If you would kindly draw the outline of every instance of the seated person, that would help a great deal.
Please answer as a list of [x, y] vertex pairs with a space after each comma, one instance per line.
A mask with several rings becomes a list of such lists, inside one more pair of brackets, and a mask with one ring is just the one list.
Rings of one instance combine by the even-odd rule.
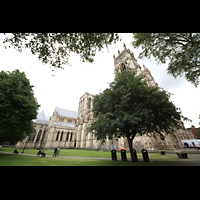
[[18, 154], [19, 153], [16, 148], [14, 151], [15, 154]]
[[42, 152], [45, 158], [46, 153], [45, 153], [43, 149]]

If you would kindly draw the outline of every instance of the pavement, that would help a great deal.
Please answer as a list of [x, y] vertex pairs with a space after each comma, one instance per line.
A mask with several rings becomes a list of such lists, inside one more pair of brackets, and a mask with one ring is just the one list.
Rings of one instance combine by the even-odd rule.
[[[102, 158], [88, 157], [76, 157], [64, 156], [60, 156], [58, 157], [65, 158], [71, 158], [86, 159], [96, 159], [107, 160], [111, 160], [111, 158]], [[31, 154], [19, 153], [19, 155], [35, 156], [37, 156], [35, 154]], [[12, 152], [6, 152], [0, 151], [0, 153], [4, 153], [13, 154]], [[46, 157], [54, 157], [51, 155], [46, 155]]]
[[[163, 165], [165, 166], [200, 166], [200, 154], [196, 154], [196, 153], [194, 154], [188, 153], [188, 159], [166, 159], [166, 161], [179, 161], [175, 163], [167, 163]], [[170, 156], [174, 156], [177, 154], [165, 154]], [[156, 161], [156, 160], [158, 161], [157, 159], [151, 159], [151, 161]], [[159, 160], [159, 162], [160, 161], [162, 160]]]
[[[174, 163], [169, 163], [157, 165], [154, 166], [200, 166], [200, 154], [196, 154], [188, 153], [188, 159], [181, 159], [177, 157], [177, 159], [150, 159], [150, 162], [157, 161], [179, 161]], [[65, 158], [69, 158], [86, 159], [92, 159], [107, 160], [111, 160], [111, 158], [105, 158], [87, 157], [76, 157], [64, 156], [60, 156], [58, 157]], [[19, 153], [19, 155], [36, 156], [35, 154], [31, 154]], [[176, 156], [176, 154], [172, 153], [168, 154], [168, 153], [165, 155], [172, 156]], [[6, 152], [0, 151], [0, 153], [5, 153], [12, 154], [14, 153], [8, 152]], [[143, 159], [138, 159], [139, 162], [143, 162]], [[52, 155], [46, 155], [46, 157], [52, 157]], [[116, 159], [120, 161], [121, 161], [121, 158]]]

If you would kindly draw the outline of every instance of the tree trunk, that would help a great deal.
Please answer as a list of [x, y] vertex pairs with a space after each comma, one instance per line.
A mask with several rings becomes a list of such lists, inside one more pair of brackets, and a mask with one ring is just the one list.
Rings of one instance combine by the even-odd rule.
[[127, 136], [127, 141], [128, 139], [129, 146], [131, 157], [131, 161], [134, 162], [133, 155], [133, 149], [132, 142], [134, 138], [135, 137], [130, 138], [130, 136]]

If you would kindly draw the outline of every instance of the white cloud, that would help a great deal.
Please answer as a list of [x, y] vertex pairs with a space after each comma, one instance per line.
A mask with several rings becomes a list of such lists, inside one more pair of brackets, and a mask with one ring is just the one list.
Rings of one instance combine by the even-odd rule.
[[177, 107], [180, 107], [183, 115], [187, 117], [193, 121], [191, 122], [184, 122], [184, 123], [186, 127], [190, 127], [192, 125], [196, 126], [194, 127], [199, 127], [198, 123], [199, 123], [200, 120], [198, 118], [200, 114], [200, 105], [199, 101], [200, 97], [200, 93], [199, 88], [195, 88], [194, 86], [189, 83], [188, 83], [183, 86], [177, 89], [171, 89], [170, 92], [174, 94], [171, 98], [171, 99]]

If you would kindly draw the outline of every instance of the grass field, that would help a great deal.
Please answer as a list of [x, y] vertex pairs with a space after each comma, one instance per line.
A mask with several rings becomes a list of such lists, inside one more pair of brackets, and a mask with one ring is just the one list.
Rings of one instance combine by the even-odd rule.
[[[91, 150], [75, 149], [61, 149], [59, 155], [62, 156], [79, 157], [88, 157], [105, 158], [111, 158], [111, 152], [109, 151], [95, 151]], [[150, 159], [177, 159], [177, 156], [168, 156], [166, 155], [164, 156], [159, 153], [148, 153]], [[33, 154], [37, 155], [38, 150], [36, 149], [26, 149], [25, 148], [24, 153], [29, 154]], [[13, 148], [0, 148], [0, 151], [11, 152], [15, 151], [14, 150]], [[46, 155], [53, 155], [54, 150], [45, 150]], [[137, 156], [138, 158], [142, 158], [142, 153], [138, 153], [137, 151]], [[121, 158], [121, 153], [119, 152], [117, 152], [117, 158]], [[127, 158], [131, 158], [130, 153], [128, 150], [127, 154]], [[22, 149], [18, 149], [19, 153], [23, 152], [22, 151]]]
[[[153, 159], [163, 159], [163, 161], [156, 161], [148, 163], [146, 162], [139, 162], [135, 163], [123, 161], [119, 161], [90, 159], [65, 158], [59, 157], [43, 157], [29, 156], [9, 154], [0, 153], [0, 166], [147, 166], [165, 164], [173, 162], [174, 161], [165, 161], [165, 159], [177, 159], [177, 157], [170, 156], [164, 155], [166, 156], [163, 156], [158, 153], [149, 153], [149, 156], [150, 160]], [[68, 149], [61, 149], [60, 154], [60, 156], [84, 157], [109, 158], [111, 157], [111, 152], [109, 151], [94, 151], [90, 150]], [[29, 154], [34, 154], [36, 155], [38, 151], [37, 149], [25, 149], [24, 153]], [[15, 149], [9, 148], [0, 148], [0, 151], [11, 152]], [[53, 155], [53, 150], [47, 150], [45, 151], [47, 155]], [[141, 153], [137, 153], [138, 158], [142, 158], [142, 154]], [[120, 152], [117, 152], [117, 158], [121, 158]], [[130, 158], [130, 155], [128, 151], [127, 156], [127, 158]], [[21, 153], [23, 149], [18, 149], [19, 153]]]
[[139, 162], [135, 163], [122, 161], [99, 160], [85, 159], [67, 158], [55, 157], [38, 157], [18, 155], [0, 153], [0, 166], [146, 166], [166, 164], [174, 161], [156, 161], [148, 163], [143, 162]]

